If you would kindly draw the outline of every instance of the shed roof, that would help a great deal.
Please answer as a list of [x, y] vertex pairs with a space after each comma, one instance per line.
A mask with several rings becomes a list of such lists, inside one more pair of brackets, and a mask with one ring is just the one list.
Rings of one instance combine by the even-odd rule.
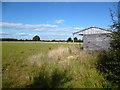
[[104, 34], [111, 33], [113, 31], [111, 30], [105, 29], [93, 26], [88, 28], [87, 28], [77, 32], [73, 33], [74, 35], [78, 35], [91, 34]]

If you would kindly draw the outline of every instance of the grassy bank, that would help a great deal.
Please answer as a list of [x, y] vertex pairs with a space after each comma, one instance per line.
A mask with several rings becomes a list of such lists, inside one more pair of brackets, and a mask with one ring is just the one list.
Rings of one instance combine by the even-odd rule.
[[71, 44], [53, 43], [3, 43], [2, 50], [2, 63], [3, 61], [2, 68], [2, 76], [3, 74], [2, 80], [3, 88], [18, 88], [27, 87], [29, 88], [34, 87], [47, 88], [52, 87], [59, 88], [57, 87], [72, 88], [95, 88], [112, 87], [110, 83], [105, 79], [102, 73], [100, 73], [98, 69], [96, 69], [99, 60], [97, 54], [92, 54], [88, 52], [85, 52], [78, 47], [80, 45], [78, 45], [73, 49]]

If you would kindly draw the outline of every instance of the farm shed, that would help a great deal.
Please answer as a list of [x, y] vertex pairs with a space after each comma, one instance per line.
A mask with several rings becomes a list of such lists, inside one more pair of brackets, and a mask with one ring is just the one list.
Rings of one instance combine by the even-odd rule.
[[73, 47], [74, 45], [74, 35], [82, 35], [83, 37], [83, 50], [89, 50], [93, 51], [98, 50], [108, 50], [110, 47], [110, 42], [111, 38], [109, 36], [112, 31], [113, 30], [109, 30], [97, 27], [93, 26], [88, 28], [87, 28], [77, 32], [73, 33]]

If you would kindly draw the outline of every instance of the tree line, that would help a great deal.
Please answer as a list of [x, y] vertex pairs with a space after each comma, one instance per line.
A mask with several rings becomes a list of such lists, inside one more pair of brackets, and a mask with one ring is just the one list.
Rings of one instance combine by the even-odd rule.
[[[23, 40], [25, 39], [20, 39], [8, 38], [0, 38], [0, 41], [37, 41], [50, 42], [73, 42], [72, 38], [70, 37], [66, 40], [40, 40], [40, 38], [37, 34], [36, 36], [34, 36], [32, 40], [28, 39]], [[75, 37], [74, 40], [74, 42], [83, 42], [83, 40], [79, 39], [79, 41], [77, 37]]]

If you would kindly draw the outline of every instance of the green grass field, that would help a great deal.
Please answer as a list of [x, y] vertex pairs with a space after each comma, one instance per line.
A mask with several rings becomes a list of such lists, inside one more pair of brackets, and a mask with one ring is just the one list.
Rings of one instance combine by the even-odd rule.
[[75, 45], [74, 49], [72, 48], [72, 44], [62, 43], [27, 43], [21, 42], [17, 43], [9, 42], [3, 42], [2, 45], [2, 87], [5, 88], [30, 88], [32, 87], [49, 88], [53, 87], [58, 88], [60, 87], [65, 88], [94, 88], [111, 87], [109, 83], [104, 78], [102, 74], [96, 68], [98, 58], [96, 54], [90, 54], [81, 50], [80, 49], [79, 45]]

